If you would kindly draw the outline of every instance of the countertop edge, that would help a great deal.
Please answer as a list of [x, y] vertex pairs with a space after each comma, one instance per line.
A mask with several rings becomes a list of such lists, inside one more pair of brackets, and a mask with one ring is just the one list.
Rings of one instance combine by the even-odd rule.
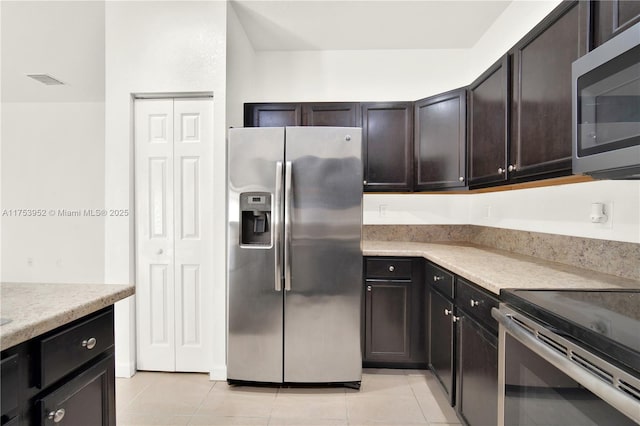
[[108, 294], [88, 300], [83, 303], [70, 306], [60, 310], [54, 314], [37, 318], [36, 320], [19, 324], [20, 327], [6, 332], [1, 330], [0, 347], [0, 351], [4, 351], [43, 334], [111, 305], [135, 294], [135, 286], [131, 285], [121, 285], [122, 289], [117, 290]]
[[[518, 288], [563, 288], [560, 280], [547, 282], [540, 280], [533, 284], [514, 284], [514, 280], [523, 275], [522, 266], [534, 268], [535, 273], [539, 273], [549, 276], [561, 275], [572, 279], [567, 288], [596, 288], [600, 289], [613, 288], [640, 288], [640, 281], [617, 277], [580, 268], [552, 262], [533, 257], [468, 243], [453, 242], [447, 243], [439, 242], [431, 243], [363, 240], [362, 251], [364, 256], [422, 257], [483, 288], [496, 295], [500, 294], [501, 289]], [[479, 255], [486, 256], [493, 260], [502, 261], [494, 266], [497, 272], [487, 273], [486, 268], [478, 267], [477, 263]], [[476, 258], [476, 266], [463, 262], [468, 258]]]

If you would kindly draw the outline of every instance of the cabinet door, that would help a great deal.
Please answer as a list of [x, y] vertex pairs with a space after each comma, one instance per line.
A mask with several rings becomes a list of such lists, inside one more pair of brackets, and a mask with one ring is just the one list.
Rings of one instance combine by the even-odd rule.
[[409, 361], [411, 354], [411, 332], [410, 328], [411, 316], [411, 306], [410, 302], [411, 282], [389, 281], [366, 281], [365, 312], [365, 361], [398, 362]]
[[503, 182], [507, 179], [506, 167], [509, 136], [509, 117], [510, 59], [507, 53], [469, 86], [469, 115], [468, 119], [469, 139], [469, 184], [473, 186]]
[[418, 101], [415, 105], [415, 189], [422, 190], [459, 187], [465, 185], [466, 169], [466, 89], [459, 89]]
[[0, 363], [0, 382], [2, 385], [0, 388], [0, 415], [3, 422], [8, 419], [16, 416], [19, 403], [19, 354], [13, 354], [3, 359]]
[[430, 368], [442, 384], [452, 406], [454, 402], [454, 331], [452, 319], [453, 311], [453, 304], [438, 293], [434, 291], [430, 291], [430, 306], [429, 311], [430, 315], [429, 350]]
[[359, 103], [314, 103], [312, 104], [303, 104], [302, 109], [302, 126], [323, 126], [346, 127], [360, 127]]
[[572, 103], [571, 80], [572, 62], [586, 53], [587, 33], [585, 25], [587, 6], [584, 2], [575, 1], [562, 3], [531, 32], [513, 48], [513, 75], [511, 146], [508, 174], [510, 180], [535, 177], [551, 177], [571, 174], [572, 148]]
[[59, 423], [71, 426], [81, 426], [92, 425], [115, 426], [115, 385], [114, 356], [110, 355], [39, 400], [40, 425]]
[[457, 411], [469, 426], [497, 425], [498, 383], [498, 359], [497, 336], [486, 331], [478, 324], [463, 313], [462, 318], [459, 322], [459, 339], [458, 343], [459, 351], [458, 377], [459, 383], [457, 390], [458, 395], [456, 403]]
[[640, 21], [640, 1], [636, 0], [593, 0], [590, 2], [593, 21], [592, 47], [596, 48], [608, 40]]
[[302, 105], [297, 103], [292, 104], [282, 103], [261, 103], [257, 104], [244, 104], [244, 127], [271, 127], [298, 126], [302, 125]]
[[365, 191], [412, 191], [413, 174], [412, 170], [413, 156], [413, 104], [409, 102], [394, 102], [390, 103], [367, 103], [362, 105], [363, 152]]

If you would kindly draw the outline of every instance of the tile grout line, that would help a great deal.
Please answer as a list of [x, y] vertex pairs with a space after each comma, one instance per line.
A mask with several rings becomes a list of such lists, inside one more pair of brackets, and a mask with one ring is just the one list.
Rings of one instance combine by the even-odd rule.
[[417, 403], [421, 413], [423, 416], [423, 418], [427, 425], [431, 425], [430, 424], [429, 420], [428, 420], [423, 408], [419, 401], [415, 391], [409, 380], [408, 375], [405, 375], [406, 379], [415, 401]]

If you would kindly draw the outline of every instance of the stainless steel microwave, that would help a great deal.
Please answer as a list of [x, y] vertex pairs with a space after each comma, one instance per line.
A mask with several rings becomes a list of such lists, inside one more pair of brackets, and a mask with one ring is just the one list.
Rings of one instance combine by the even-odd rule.
[[583, 173], [599, 178], [640, 179], [640, 22], [632, 27], [575, 61], [572, 66], [573, 120], [573, 173]]

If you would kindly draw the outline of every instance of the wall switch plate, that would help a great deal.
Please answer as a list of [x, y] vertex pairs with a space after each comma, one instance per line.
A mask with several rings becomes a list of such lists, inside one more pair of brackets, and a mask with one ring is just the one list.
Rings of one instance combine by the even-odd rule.
[[380, 204], [382, 205], [379, 205], [379, 216], [382, 217], [386, 217], [388, 209], [388, 205], [384, 204]]

